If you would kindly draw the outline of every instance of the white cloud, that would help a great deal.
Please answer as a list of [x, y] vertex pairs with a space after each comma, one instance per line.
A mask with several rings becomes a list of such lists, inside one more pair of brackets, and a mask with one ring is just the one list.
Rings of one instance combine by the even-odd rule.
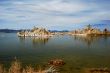
[[37, 4], [39, 5], [34, 7], [37, 9], [39, 9], [45, 12], [46, 11], [53, 11], [67, 13], [72, 13], [73, 11], [73, 13], [86, 9], [84, 8], [88, 8], [86, 6], [80, 3], [81, 4], [75, 3], [71, 4], [73, 3], [68, 3], [56, 0], [57, 1], [53, 1], [44, 3]]
[[[110, 11], [109, 10], [105, 10], [105, 12], [102, 8], [101, 10], [101, 6], [98, 6], [98, 4], [91, 3], [77, 2], [79, 1], [71, 2], [66, 2], [62, 0], [53, 0], [49, 1], [37, 2], [35, 0], [34, 2], [32, 1], [28, 2], [24, 1], [20, 2], [22, 1], [14, 1], [7, 3], [9, 4], [8, 6], [4, 6], [0, 5], [0, 19], [2, 19], [10, 21], [14, 23], [27, 24], [38, 24], [45, 25], [45, 24], [49, 27], [54, 25], [58, 26], [58, 25], [62, 26], [66, 26], [67, 24], [71, 25], [76, 24], [80, 24], [87, 23], [98, 20], [106, 20], [110, 19], [110, 13], [109, 15]], [[84, 13], [82, 12], [84, 11], [88, 11], [88, 12]], [[72, 14], [73, 14], [73, 16], [69, 16]], [[90, 10], [90, 13], [89, 11]], [[94, 12], [91, 12], [92, 11]], [[59, 15], [56, 15], [57, 14]]]

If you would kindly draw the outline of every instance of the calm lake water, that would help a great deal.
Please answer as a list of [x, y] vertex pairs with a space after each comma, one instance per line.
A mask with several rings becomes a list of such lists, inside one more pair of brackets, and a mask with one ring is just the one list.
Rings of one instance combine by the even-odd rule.
[[15, 57], [21, 61], [23, 65], [29, 65], [31, 64], [32, 66], [39, 65], [46, 65], [49, 60], [57, 58], [62, 59], [67, 63], [65, 65], [61, 67], [61, 72], [64, 73], [78, 73], [84, 68], [95, 68], [99, 67], [101, 68], [105, 67], [110, 68], [110, 37], [78, 37], [66, 35], [62, 36], [64, 35], [55, 36], [50, 38], [37, 38], [31, 37], [23, 38], [17, 37], [16, 33], [0, 33], [0, 63], [4, 63], [4, 64], [8, 65], [14, 58]]

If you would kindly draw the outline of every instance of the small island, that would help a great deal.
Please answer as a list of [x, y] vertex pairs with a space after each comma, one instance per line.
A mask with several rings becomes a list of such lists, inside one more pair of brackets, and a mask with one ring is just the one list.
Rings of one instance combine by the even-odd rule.
[[81, 30], [80, 29], [78, 30], [71, 31], [67, 34], [73, 35], [84, 36], [89, 36], [87, 35], [94, 36], [110, 36], [110, 32], [106, 27], [102, 32], [100, 29], [94, 28], [89, 24], [88, 26], [87, 24], [87, 27]]
[[53, 35], [53, 34], [44, 28], [39, 28], [35, 27], [31, 30], [23, 30], [25, 31], [21, 30], [23, 31], [17, 33], [18, 36], [23, 37], [45, 37], [43, 38], [48, 37], [54, 36]]

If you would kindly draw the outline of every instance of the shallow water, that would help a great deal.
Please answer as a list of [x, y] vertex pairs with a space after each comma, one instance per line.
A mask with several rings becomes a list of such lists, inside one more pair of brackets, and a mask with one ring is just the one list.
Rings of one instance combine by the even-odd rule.
[[23, 38], [17, 37], [16, 33], [0, 33], [0, 63], [3, 63], [8, 65], [14, 58], [15, 57], [16, 57], [21, 61], [23, 65], [32, 64], [33, 66], [36, 65], [42, 65], [42, 66], [46, 65], [49, 60], [57, 58], [63, 59], [66, 63], [65, 65], [60, 68], [62, 69], [60, 69], [62, 73], [78, 73], [83, 70], [81, 69], [88, 68], [95, 68], [99, 67], [102, 68], [106, 68], [104, 67], [110, 68], [110, 37], [80, 37], [76, 36], [62, 35], [56, 36], [49, 38], [35, 38], [29, 37]]

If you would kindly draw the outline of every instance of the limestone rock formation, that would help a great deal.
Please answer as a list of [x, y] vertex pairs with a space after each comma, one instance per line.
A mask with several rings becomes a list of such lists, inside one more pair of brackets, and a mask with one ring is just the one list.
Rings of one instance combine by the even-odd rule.
[[17, 33], [18, 36], [35, 36], [40, 37], [38, 36], [43, 37], [48, 36], [52, 36], [51, 32], [50, 32], [44, 28], [40, 28], [34, 27], [33, 29], [29, 31], [29, 30], [22, 31]]

